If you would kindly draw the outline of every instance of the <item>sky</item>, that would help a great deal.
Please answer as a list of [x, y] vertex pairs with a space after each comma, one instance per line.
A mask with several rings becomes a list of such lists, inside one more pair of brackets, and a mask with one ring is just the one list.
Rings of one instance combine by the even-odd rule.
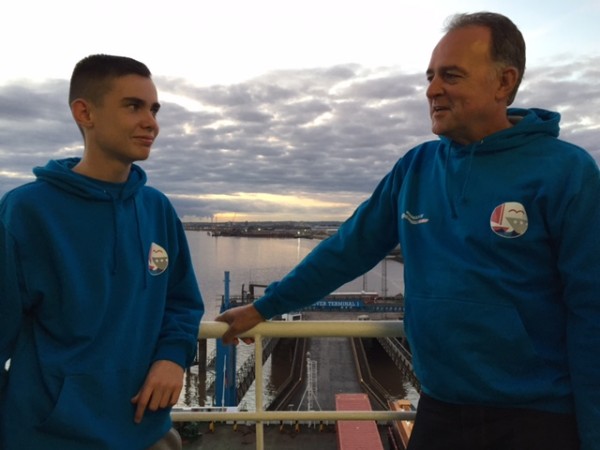
[[600, 0], [497, 0], [359, 0], [178, 0], [132, 1], [9, 0], [0, 7], [0, 194], [33, 179], [32, 168], [55, 158], [80, 156], [84, 147], [67, 105], [68, 80], [76, 62], [92, 53], [108, 53], [133, 57], [150, 66], [162, 106], [158, 118], [161, 129], [149, 160], [139, 163], [147, 171], [149, 184], [165, 192], [184, 221], [344, 220], [371, 192], [402, 155], [421, 142], [438, 138], [431, 133], [425, 94], [425, 72], [433, 48], [442, 36], [445, 19], [455, 13], [487, 10], [505, 14], [519, 26], [527, 42], [528, 60], [525, 78], [513, 107], [541, 107], [562, 113], [561, 137], [587, 149], [600, 163], [600, 145], [597, 138], [600, 127]]

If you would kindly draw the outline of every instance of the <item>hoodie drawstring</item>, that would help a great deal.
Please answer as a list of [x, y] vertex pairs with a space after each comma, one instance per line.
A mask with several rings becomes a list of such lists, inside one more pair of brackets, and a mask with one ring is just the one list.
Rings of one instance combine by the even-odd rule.
[[[449, 145], [444, 164], [446, 198], [450, 208], [452, 219], [457, 219], [458, 215], [457, 209], [450, 193], [449, 178], [449, 163], [452, 149]], [[471, 176], [476, 147], [476, 145], [472, 144], [469, 153], [469, 159], [465, 176], [458, 200], [461, 205], [465, 202], [467, 189]]]
[[454, 203], [451, 198], [449, 184], [448, 179], [449, 181], [449, 162], [452, 149], [449, 145], [447, 152], [444, 165], [445, 190], [446, 198], [451, 211], [451, 215], [452, 219], [457, 219], [457, 212]]
[[467, 186], [470, 180], [472, 169], [475, 151], [475, 145], [472, 145], [470, 150], [468, 168], [467, 166], [467, 171], [459, 199], [460, 203], [464, 203]]
[[[113, 247], [112, 264], [111, 271], [114, 276], [117, 272], [119, 267], [118, 266], [119, 255], [118, 255], [120, 231], [119, 220], [121, 213], [119, 212], [121, 199], [114, 198], [112, 199], [113, 213], [113, 220], [114, 234]], [[133, 199], [135, 215], [137, 238], [140, 253], [142, 261], [142, 265], [145, 269], [145, 272], [143, 282], [143, 288], [146, 289], [148, 285], [148, 265], [147, 256], [144, 249], [139, 209], [136, 195]]]
[[118, 215], [118, 211], [117, 200], [114, 198], [112, 198], [113, 216], [113, 229], [114, 227], [113, 233], [114, 233], [112, 257], [112, 266], [111, 270], [113, 275], [117, 274], [118, 264], [118, 256], [119, 236]]
[[143, 288], [146, 289], [148, 285], [148, 275], [149, 277], [148, 260], [149, 256], [145, 254], [144, 248], [140, 218], [138, 207], [137, 196], [133, 196], [135, 215], [137, 229], [138, 239], [139, 246], [142, 259], [142, 265], [145, 269], [144, 274]]

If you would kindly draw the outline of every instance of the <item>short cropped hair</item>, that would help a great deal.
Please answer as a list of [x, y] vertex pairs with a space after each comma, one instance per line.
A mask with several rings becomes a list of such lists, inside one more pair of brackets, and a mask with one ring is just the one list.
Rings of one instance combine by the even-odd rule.
[[97, 104], [100, 104], [104, 95], [110, 90], [112, 80], [119, 77], [134, 74], [144, 77], [151, 78], [151, 73], [146, 65], [134, 59], [127, 57], [102, 54], [95, 54], [87, 57], [78, 62], [75, 67], [71, 77], [69, 95], [69, 105], [77, 98], [83, 98]]
[[469, 26], [483, 26], [488, 28], [491, 33], [491, 55], [492, 60], [503, 65], [515, 67], [519, 73], [515, 87], [508, 100], [508, 106], [514, 101], [525, 71], [526, 57], [526, 45], [522, 34], [515, 24], [509, 19], [501, 14], [489, 12], [477, 12], [470, 14], [458, 14], [451, 17], [448, 22], [445, 28], [446, 32]]

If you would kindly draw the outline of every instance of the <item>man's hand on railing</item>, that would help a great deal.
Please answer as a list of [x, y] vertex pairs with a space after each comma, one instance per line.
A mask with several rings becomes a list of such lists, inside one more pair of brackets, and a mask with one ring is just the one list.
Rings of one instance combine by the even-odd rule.
[[[237, 345], [239, 342], [239, 335], [251, 329], [260, 323], [264, 321], [264, 319], [252, 304], [248, 304], [230, 309], [222, 313], [214, 319], [217, 321], [228, 323], [229, 327], [228, 330], [223, 334], [222, 338], [223, 344], [232, 344]], [[254, 338], [242, 338], [242, 341], [249, 344], [254, 342]]]

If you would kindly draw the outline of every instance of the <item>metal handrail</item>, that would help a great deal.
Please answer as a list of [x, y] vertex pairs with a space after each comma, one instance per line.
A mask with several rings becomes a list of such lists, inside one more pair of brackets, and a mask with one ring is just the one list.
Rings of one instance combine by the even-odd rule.
[[[263, 385], [258, 381], [255, 385], [255, 411], [200, 411], [174, 410], [171, 414], [173, 421], [203, 421], [208, 422], [221, 421], [256, 422], [256, 450], [264, 450], [264, 430], [263, 426], [265, 422], [298, 421], [353, 420], [372, 420], [381, 421], [414, 420], [415, 412], [388, 411], [264, 411], [263, 406]], [[262, 339], [268, 337], [300, 338], [315, 337], [404, 337], [404, 323], [398, 320], [366, 321], [342, 320], [344, 321], [296, 321], [292, 322], [276, 321], [263, 322], [239, 337], [252, 337], [255, 341], [255, 380], [263, 380], [262, 356], [263, 350]], [[228, 328], [227, 324], [213, 321], [201, 322], [199, 335], [200, 339], [220, 338]]]

